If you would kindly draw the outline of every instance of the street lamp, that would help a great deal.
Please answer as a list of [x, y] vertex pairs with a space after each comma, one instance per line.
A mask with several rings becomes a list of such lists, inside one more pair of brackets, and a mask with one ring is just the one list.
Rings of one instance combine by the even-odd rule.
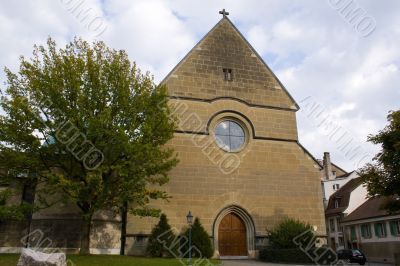
[[191, 212], [190, 210], [186, 217], [187, 218], [187, 222], [189, 226], [189, 266], [193, 265], [192, 264], [191, 251], [191, 234], [193, 219], [193, 214], [192, 216]]

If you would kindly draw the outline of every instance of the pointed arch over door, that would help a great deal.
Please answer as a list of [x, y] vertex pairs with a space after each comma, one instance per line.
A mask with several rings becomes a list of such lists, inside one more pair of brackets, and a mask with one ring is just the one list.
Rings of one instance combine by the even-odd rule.
[[254, 223], [250, 215], [242, 207], [235, 205], [231, 205], [222, 209], [217, 216], [214, 222], [213, 228], [214, 242], [214, 246], [217, 252], [221, 256], [253, 256], [255, 251], [255, 246], [254, 242], [255, 236], [255, 230]]

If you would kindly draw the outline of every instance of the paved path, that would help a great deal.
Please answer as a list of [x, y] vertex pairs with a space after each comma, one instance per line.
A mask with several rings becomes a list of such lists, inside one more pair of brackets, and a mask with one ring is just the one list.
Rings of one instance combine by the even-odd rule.
[[[267, 266], [272, 265], [270, 266], [274, 265], [269, 263], [264, 263], [252, 260], [223, 260], [222, 263], [223, 266], [244, 266], [253, 265], [257, 265], [261, 266], [262, 265]], [[281, 264], [280, 266], [282, 266]]]
[[[223, 260], [222, 263], [223, 266], [298, 266], [300, 265], [290, 264], [281, 264], [269, 263], [265, 263], [253, 260]], [[388, 264], [367, 262], [365, 265], [366, 266], [390, 266], [393, 264]], [[349, 264], [349, 266], [360, 266], [357, 264]], [[306, 265], [309, 266], [311, 265]]]

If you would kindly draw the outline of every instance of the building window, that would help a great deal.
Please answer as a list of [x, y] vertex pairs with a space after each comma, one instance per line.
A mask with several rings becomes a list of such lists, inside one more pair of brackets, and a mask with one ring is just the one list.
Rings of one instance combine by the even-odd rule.
[[343, 227], [339, 224], [341, 224], [340, 219], [341, 218], [337, 218], [336, 221], [336, 222], [338, 229], [339, 232], [343, 232]]
[[390, 226], [391, 234], [394, 236], [399, 236], [400, 234], [400, 220], [393, 220], [395, 221], [390, 221]]
[[224, 77], [225, 81], [232, 81], [233, 79], [233, 73], [232, 69], [225, 68], [223, 69]]
[[356, 228], [355, 226], [351, 226], [350, 228], [351, 234], [351, 240], [356, 240], [357, 239]]
[[335, 228], [334, 219], [330, 219], [330, 230], [331, 232], [335, 232]]
[[334, 184], [333, 186], [333, 190], [338, 190], [340, 187], [340, 185], [338, 184]]
[[146, 241], [148, 237], [144, 235], [136, 235], [134, 238], [134, 244], [140, 246], [145, 245], [146, 243]]
[[336, 208], [340, 208], [339, 207], [340, 202], [339, 199], [335, 199], [334, 203], [334, 207]]
[[386, 237], [386, 227], [384, 222], [380, 222], [382, 223], [375, 223], [374, 230], [375, 228], [375, 235], [380, 238], [382, 238]]
[[216, 127], [215, 131], [215, 135], [216, 141], [219, 147], [226, 151], [231, 152], [237, 151], [242, 148], [245, 142], [245, 133], [243, 128], [237, 123], [231, 120], [226, 120], [219, 123]]
[[370, 224], [362, 224], [361, 227], [361, 234], [363, 238], [371, 238], [372, 236], [371, 231]]
[[339, 237], [338, 239], [339, 241], [339, 245], [342, 246], [344, 245], [344, 238], [343, 237]]

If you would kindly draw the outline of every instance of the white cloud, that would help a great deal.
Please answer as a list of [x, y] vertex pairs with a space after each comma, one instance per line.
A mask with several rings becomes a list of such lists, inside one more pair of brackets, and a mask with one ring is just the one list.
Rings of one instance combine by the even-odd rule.
[[[400, 51], [398, 47], [400, 40], [399, 22], [400, 2], [396, 0], [388, 0], [383, 4], [374, 0], [358, 1], [359, 5], [376, 20], [376, 30], [366, 38], [362, 38], [346, 20], [324, 0], [303, 1], [211, 0], [84, 0], [85, 7], [89, 7], [107, 23], [107, 30], [97, 38], [105, 41], [110, 46], [117, 49], [125, 49], [133, 60], [144, 70], [149, 70], [154, 74], [157, 81], [161, 80], [195, 44], [220, 18], [218, 11], [225, 7], [229, 12], [232, 20], [267, 62], [298, 102], [311, 94], [321, 105], [325, 106], [336, 122], [346, 129], [363, 148], [373, 153], [377, 148], [365, 142], [368, 134], [376, 132], [386, 124], [387, 110], [399, 109], [400, 85]], [[89, 40], [95, 39], [96, 35], [70, 11], [66, 4], [67, 0], [51, 0], [29, 1], [16, 0], [0, 2], [0, 46], [0, 67], [8, 66], [15, 70], [18, 65], [18, 55], [30, 56], [33, 44], [43, 44], [48, 36], [52, 36], [62, 45], [77, 35]], [[338, 150], [336, 145], [314, 127], [313, 122], [299, 113], [298, 122], [300, 141], [317, 157], [321, 157], [324, 151], [331, 151], [333, 159], [348, 170], [354, 169], [353, 164]], [[0, 74], [0, 80], [4, 80], [4, 74]]]

